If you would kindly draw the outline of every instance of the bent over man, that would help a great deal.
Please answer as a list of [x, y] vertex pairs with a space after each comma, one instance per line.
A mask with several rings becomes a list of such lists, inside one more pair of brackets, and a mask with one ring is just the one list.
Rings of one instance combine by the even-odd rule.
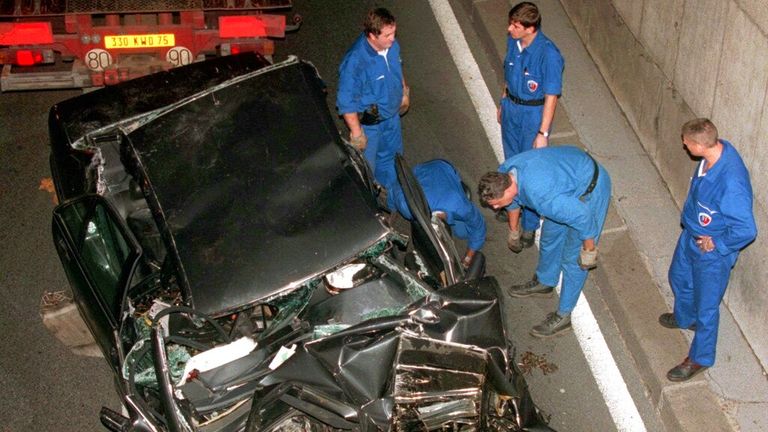
[[683, 228], [674, 253], [668, 276], [675, 299], [674, 312], [662, 314], [659, 319], [661, 325], [670, 328], [694, 329], [695, 333], [687, 358], [668, 372], [667, 376], [670, 381], [685, 381], [714, 364], [719, 323], [719, 305], [724, 295], [732, 268], [737, 260], [740, 250], [753, 241], [757, 233], [752, 209], [753, 195], [748, 171], [736, 149], [727, 141], [719, 139], [716, 127], [709, 119], [699, 118], [685, 123], [682, 128], [682, 141], [690, 154], [701, 159], [692, 177], [689, 192], [682, 210], [681, 221]]
[[535, 211], [544, 218], [541, 232], [539, 260], [535, 275], [531, 281], [520, 285], [513, 285], [508, 291], [511, 296], [522, 297], [537, 295], [551, 295], [562, 273], [562, 284], [558, 311], [549, 314], [542, 323], [533, 327], [531, 334], [536, 337], [553, 336], [571, 328], [570, 314], [575, 307], [589, 270], [597, 265], [597, 244], [606, 216], [611, 194], [611, 181], [607, 171], [588, 154], [579, 148], [570, 146], [540, 148], [521, 153], [506, 160], [499, 168], [498, 172], [487, 172], [480, 180], [478, 188], [481, 202], [494, 209], [508, 207], [511, 222], [510, 249], [519, 252], [522, 248], [518, 225], [521, 206]]
[[[558, 97], [561, 93], [564, 62], [563, 58], [555, 44], [540, 30], [541, 16], [537, 6], [529, 2], [520, 2], [509, 11], [508, 26], [507, 50], [504, 62], [505, 83], [498, 113], [498, 119], [501, 125], [503, 148], [505, 159], [534, 148], [546, 147], [554, 116]], [[522, 214], [523, 242], [524, 248], [533, 245], [534, 231], [539, 227], [539, 216], [525, 208]]]
[[[437, 159], [417, 165], [413, 170], [413, 174], [423, 190], [431, 211], [437, 213], [451, 228], [453, 235], [461, 239], [467, 240], [467, 249], [462, 262], [466, 268], [477, 251], [485, 244], [486, 228], [485, 220], [479, 210], [469, 199], [465, 193], [458, 172], [448, 161]], [[397, 211], [405, 218], [411, 220], [413, 217], [401, 189], [398, 184], [390, 189], [387, 199], [389, 207]]]
[[394, 155], [402, 152], [403, 148], [399, 113], [406, 111], [409, 105], [409, 91], [403, 76], [400, 54], [400, 47], [395, 38], [396, 32], [395, 18], [387, 9], [379, 8], [370, 11], [364, 20], [364, 30], [346, 54], [340, 66], [339, 90], [337, 96], [337, 107], [350, 131], [350, 140], [353, 145], [363, 152], [377, 181], [386, 188], [396, 179], [394, 168]]

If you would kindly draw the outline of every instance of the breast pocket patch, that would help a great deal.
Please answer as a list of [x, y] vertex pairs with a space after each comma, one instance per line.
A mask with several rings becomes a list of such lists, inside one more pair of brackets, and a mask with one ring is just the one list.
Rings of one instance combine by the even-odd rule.
[[697, 201], [697, 205], [700, 207], [700, 211], [698, 214], [698, 221], [701, 227], [705, 227], [711, 224], [713, 220], [714, 215], [718, 213], [718, 211], [711, 209], [700, 202]]

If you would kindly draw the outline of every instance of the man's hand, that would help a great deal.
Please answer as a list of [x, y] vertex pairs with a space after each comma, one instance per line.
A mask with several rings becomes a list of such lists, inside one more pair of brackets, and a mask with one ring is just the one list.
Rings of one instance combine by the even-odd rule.
[[523, 249], [523, 245], [521, 239], [521, 235], [519, 230], [510, 230], [508, 234], [507, 243], [510, 250], [515, 253], [520, 253]]
[[360, 135], [356, 136], [352, 136], [350, 133], [350, 143], [361, 152], [365, 150], [367, 146], [367, 137], [364, 132], [362, 129]]
[[581, 269], [585, 270], [589, 270], [593, 269], [597, 267], [598, 249], [596, 246], [593, 250], [587, 250], [582, 247], [580, 251], [578, 263]]
[[533, 143], [533, 147], [531, 148], [540, 148], [547, 147], [548, 145], [548, 138], [543, 135], [539, 133], [538, 133], [535, 138]]
[[468, 269], [472, 261], [475, 254], [475, 250], [471, 249], [468, 248], [463, 259], [461, 263], [465, 270]]
[[702, 252], [707, 253], [713, 251], [715, 247], [713, 240], [711, 236], [698, 236], [696, 242], [697, 245]]
[[409, 110], [410, 104], [410, 89], [407, 85], [403, 87], [403, 95], [400, 108], [399, 109], [399, 115], [403, 115]]

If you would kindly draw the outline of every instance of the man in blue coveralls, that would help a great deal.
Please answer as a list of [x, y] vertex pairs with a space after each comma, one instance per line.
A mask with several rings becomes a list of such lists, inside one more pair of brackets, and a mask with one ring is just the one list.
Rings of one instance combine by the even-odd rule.
[[[454, 236], [461, 239], [467, 240], [467, 249], [462, 261], [463, 267], [468, 267], [474, 255], [485, 243], [486, 229], [485, 220], [477, 207], [469, 200], [464, 191], [459, 174], [448, 161], [437, 159], [417, 165], [412, 171], [423, 190], [431, 211], [435, 213], [449, 225]], [[390, 189], [387, 198], [389, 207], [396, 210], [405, 218], [409, 220], [413, 218], [401, 188], [398, 183]]]
[[[503, 148], [505, 159], [534, 148], [546, 147], [557, 104], [557, 98], [561, 94], [564, 60], [555, 44], [540, 31], [541, 16], [537, 6], [529, 2], [520, 2], [509, 11], [508, 25], [507, 50], [504, 62], [505, 83], [498, 113], [498, 120], [501, 125]], [[529, 248], [534, 242], [534, 231], [539, 227], [539, 217], [529, 209], [524, 209], [522, 215], [522, 245]]]
[[679, 238], [668, 274], [670, 284], [675, 297], [674, 312], [662, 314], [659, 318], [660, 325], [669, 328], [693, 329], [695, 333], [687, 358], [668, 372], [667, 376], [670, 381], [685, 381], [714, 364], [719, 322], [719, 305], [724, 295], [731, 270], [735, 263], [741, 249], [754, 240], [757, 232], [752, 209], [753, 195], [748, 171], [736, 149], [727, 141], [718, 139], [717, 129], [710, 120], [701, 118], [686, 122], [682, 128], [682, 141], [690, 154], [701, 159], [692, 177], [689, 192], [682, 211], [681, 220], [683, 230]]
[[409, 105], [409, 91], [403, 76], [400, 54], [400, 46], [395, 39], [396, 29], [395, 17], [386, 9], [378, 8], [370, 11], [364, 20], [364, 30], [346, 54], [340, 66], [339, 90], [337, 96], [337, 108], [350, 131], [350, 142], [363, 152], [377, 181], [386, 188], [396, 179], [394, 168], [394, 155], [403, 151], [400, 121], [399, 115], [407, 110]]
[[[583, 150], [572, 146], [544, 147], [524, 152], [510, 158], [501, 164], [497, 172], [486, 173], [481, 179], [478, 188], [481, 202], [494, 209], [508, 207], [513, 232], [519, 233], [518, 224], [521, 206], [532, 209], [544, 218], [541, 232], [539, 260], [534, 278], [527, 283], [512, 286], [508, 291], [512, 297], [525, 297], [537, 295], [551, 295], [562, 273], [562, 284], [558, 311], [549, 314], [542, 323], [533, 327], [530, 333], [536, 337], [547, 337], [559, 334], [571, 327], [570, 313], [575, 307], [589, 270], [597, 265], [597, 244], [606, 216], [611, 194], [611, 181], [607, 171]], [[518, 252], [523, 249], [518, 234], [516, 242], [510, 242], [511, 249]]]

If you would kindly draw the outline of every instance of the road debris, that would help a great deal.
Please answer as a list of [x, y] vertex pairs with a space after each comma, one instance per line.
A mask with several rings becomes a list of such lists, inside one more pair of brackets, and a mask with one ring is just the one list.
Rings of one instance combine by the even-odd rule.
[[38, 189], [48, 192], [51, 195], [53, 204], [58, 206], [58, 198], [55, 192], [55, 188], [51, 177], [46, 177], [41, 179]]
[[545, 376], [546, 375], [556, 372], [558, 370], [558, 366], [553, 363], [547, 361], [546, 354], [538, 355], [530, 351], [527, 351], [522, 354], [518, 366], [523, 374], [530, 375], [533, 369], [539, 368]]

